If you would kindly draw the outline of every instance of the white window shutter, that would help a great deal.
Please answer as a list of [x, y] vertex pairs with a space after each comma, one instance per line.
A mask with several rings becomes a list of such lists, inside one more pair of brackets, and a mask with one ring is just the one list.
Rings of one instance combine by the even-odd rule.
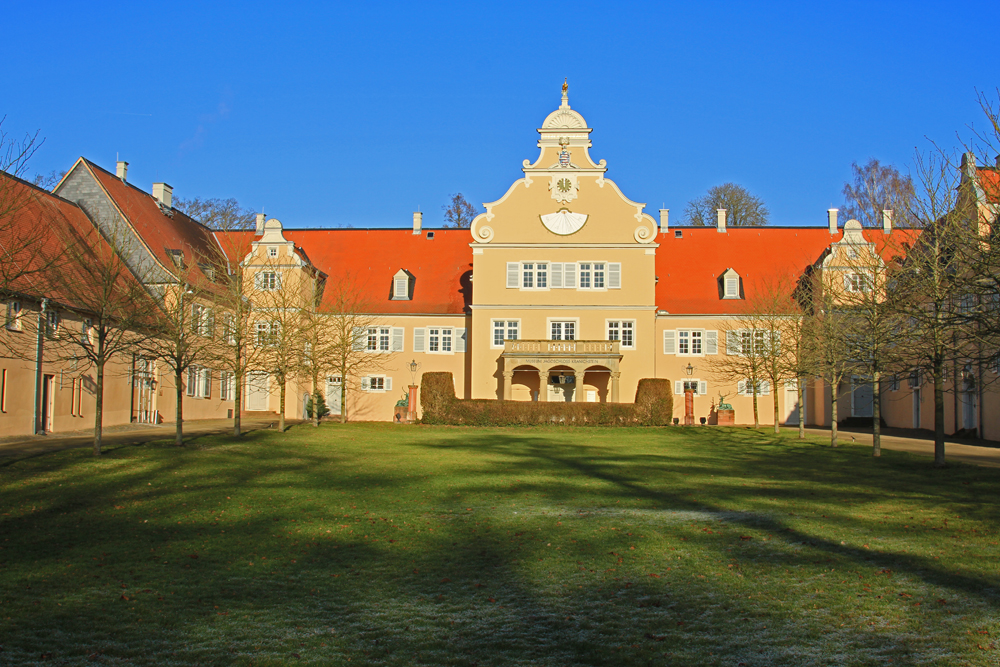
[[741, 379], [738, 383], [738, 395], [747, 395], [746, 386], [746, 381]]
[[664, 337], [663, 342], [664, 354], [676, 354], [676, 330], [663, 330]]
[[705, 354], [714, 355], [718, 354], [718, 330], [705, 330]]
[[555, 289], [556, 288], [563, 288], [563, 263], [552, 263], [550, 266], [550, 287]]
[[354, 327], [352, 330], [353, 339], [352, 346], [353, 350], [362, 350], [366, 349], [366, 340], [364, 328], [358, 327]]
[[683, 393], [683, 382], [681, 381], [675, 381], [675, 394], [679, 395]]
[[726, 331], [726, 355], [740, 355], [741, 343], [739, 333], [736, 331]]
[[388, 391], [392, 389], [392, 377], [385, 377], [384, 380], [384, 387], [386, 391]]
[[362, 377], [361, 380], [361, 387], [363, 391], [368, 391], [370, 388], [370, 378], [368, 377]]
[[391, 352], [400, 352], [404, 351], [404, 333], [405, 329], [402, 327], [392, 327], [391, 331], [392, 335]]
[[254, 276], [254, 283], [255, 289], [260, 290], [263, 288], [263, 274], [258, 272]]
[[520, 285], [520, 263], [516, 262], [507, 262], [506, 264], [507, 270], [507, 288], [517, 289]]
[[608, 263], [608, 276], [607, 287], [610, 289], [621, 289], [621, 263]]
[[413, 352], [425, 352], [425, 328], [414, 328], [413, 343]]
[[765, 380], [766, 381], [761, 381], [760, 386], [760, 390], [759, 394], [765, 396], [770, 394], [770, 389], [769, 382]]
[[466, 328], [457, 328], [454, 330], [455, 346], [454, 351], [458, 353], [466, 353]]
[[698, 390], [698, 395], [707, 395], [707, 381], [699, 381]]
[[275, 285], [274, 289], [279, 290], [281, 289], [281, 275], [280, 273], [276, 273], [274, 274], [275, 278]]
[[577, 265], [574, 263], [565, 263], [563, 266], [563, 287], [568, 288], [575, 289], [577, 285]]

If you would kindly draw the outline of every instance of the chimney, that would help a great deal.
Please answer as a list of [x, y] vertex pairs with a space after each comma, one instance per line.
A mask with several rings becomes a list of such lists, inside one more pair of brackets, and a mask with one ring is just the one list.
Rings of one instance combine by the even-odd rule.
[[129, 163], [125, 161], [117, 161], [116, 170], [116, 176], [124, 182], [127, 180], [127, 175], [128, 167]]
[[669, 213], [669, 209], [663, 208], [659, 210], [660, 216], [660, 229], [661, 233], [666, 233], [668, 230]]
[[153, 183], [152, 190], [153, 197], [159, 201], [161, 205], [167, 208], [172, 208], [172, 186], [165, 183]]
[[838, 211], [840, 209], [832, 208], [828, 210], [828, 217], [829, 231], [832, 236], [838, 233], [837, 219]]
[[413, 212], [413, 234], [416, 235], [421, 234], [422, 220], [422, 212]]
[[882, 220], [883, 230], [884, 234], [890, 234], [892, 230], [892, 224], [893, 210], [882, 210]]
[[727, 209], [717, 209], [717, 231], [720, 233], [726, 233], [727, 229]]
[[265, 213], [256, 213], [256, 234], [259, 235], [263, 234], [264, 229], [265, 217]]

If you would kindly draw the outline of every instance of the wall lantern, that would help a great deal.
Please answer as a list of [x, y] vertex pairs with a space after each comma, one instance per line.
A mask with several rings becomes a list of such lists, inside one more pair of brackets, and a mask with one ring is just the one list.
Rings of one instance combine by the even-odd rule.
[[684, 369], [688, 377], [692, 376], [695, 369], [696, 368], [692, 366], [690, 362], [689, 363]]

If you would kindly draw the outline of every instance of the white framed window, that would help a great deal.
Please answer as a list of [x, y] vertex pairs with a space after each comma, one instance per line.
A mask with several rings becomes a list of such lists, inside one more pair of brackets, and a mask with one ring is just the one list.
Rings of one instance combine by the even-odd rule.
[[574, 320], [550, 320], [549, 324], [550, 332], [550, 340], [577, 340], [578, 321]]
[[[737, 388], [738, 394], [742, 396], [752, 396], [754, 383], [749, 380], [739, 380]], [[770, 386], [768, 380], [759, 380], [756, 382], [757, 388], [756, 395], [761, 396], [770, 395]]]
[[521, 289], [549, 289], [549, 284], [548, 277], [549, 267], [548, 262], [521, 262]]
[[235, 394], [235, 375], [229, 371], [222, 371], [220, 375], [220, 397], [222, 401], [230, 401], [234, 400]]
[[401, 268], [393, 277], [393, 283], [392, 300], [410, 300], [410, 274]]
[[267, 251], [269, 258], [278, 258], [278, 248], [275, 246], [268, 246]]
[[258, 273], [255, 277], [257, 289], [265, 291], [274, 291], [280, 289], [281, 285], [281, 276], [276, 272], [268, 271]]
[[909, 373], [908, 379], [908, 387], [911, 389], [915, 389], [920, 387], [922, 383], [919, 370], [914, 370]]
[[15, 331], [22, 331], [22, 305], [20, 301], [7, 301], [6, 318], [5, 325], [8, 330]]
[[900, 387], [900, 381], [898, 375], [892, 374], [889, 378], [889, 390], [893, 392], [899, 391]]
[[226, 314], [223, 319], [223, 337], [226, 343], [232, 345], [236, 345], [236, 334], [235, 319], [232, 314]]
[[675, 354], [679, 356], [695, 356], [714, 355], [718, 354], [718, 330], [691, 329], [664, 330], [664, 354]]
[[780, 332], [770, 332], [763, 330], [740, 329], [726, 332], [726, 351], [727, 355], [746, 356], [752, 354], [767, 354], [770, 348], [769, 343], [773, 344], [776, 350], [780, 343]]
[[730, 268], [725, 271], [722, 275], [722, 299], [741, 299], [741, 279], [739, 274], [734, 270]]
[[578, 289], [591, 289], [592, 285], [592, 263], [580, 262], [578, 270]]
[[372, 375], [361, 378], [362, 391], [376, 393], [390, 391], [392, 388], [392, 378], [382, 375]]
[[212, 370], [207, 368], [193, 365], [188, 367], [186, 392], [189, 397], [200, 398], [211, 398], [211, 388]]
[[49, 309], [46, 314], [45, 334], [49, 337], [53, 337], [59, 332], [60, 317], [57, 311]]
[[366, 350], [370, 352], [386, 352], [390, 351], [391, 330], [390, 327], [368, 327], [366, 337]]
[[200, 374], [198, 392], [198, 397], [203, 398], [210, 398], [211, 396], [212, 370], [207, 368], [202, 368]]
[[82, 321], [81, 328], [81, 344], [88, 346], [93, 347], [95, 343], [95, 333], [92, 318], [86, 318]]
[[635, 349], [635, 322], [632, 320], [607, 320], [607, 339], [610, 341], [620, 341], [620, 347], [626, 349]]
[[862, 273], [852, 272], [844, 273], [844, 288], [847, 293], [866, 293], [870, 291], [871, 283], [869, 276]]
[[199, 304], [192, 305], [192, 329], [196, 334], [211, 338], [214, 334], [214, 313], [213, 309]]
[[276, 345], [279, 342], [281, 330], [281, 322], [257, 322], [256, 327], [256, 345], [259, 347], [268, 347]]
[[682, 395], [689, 389], [693, 391], [695, 395], [707, 395], [707, 381], [694, 378], [686, 378], [688, 379], [674, 381], [674, 393], [678, 395]]
[[492, 327], [493, 334], [491, 347], [495, 349], [504, 348], [504, 340], [518, 340], [519, 336], [520, 320], [492, 320]]
[[453, 353], [453, 349], [454, 329], [449, 327], [427, 327], [427, 353]]

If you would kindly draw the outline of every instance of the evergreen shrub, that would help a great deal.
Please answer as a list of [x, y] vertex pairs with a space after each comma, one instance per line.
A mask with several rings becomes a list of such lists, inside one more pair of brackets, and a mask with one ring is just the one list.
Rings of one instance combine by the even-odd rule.
[[429, 372], [422, 375], [421, 393], [422, 423], [483, 426], [509, 426], [554, 424], [592, 426], [667, 425], [671, 422], [673, 403], [670, 381], [663, 379], [642, 379], [638, 385], [635, 404], [611, 403], [595, 403], [504, 401], [492, 399], [458, 399], [455, 395], [453, 378], [451, 372]]

